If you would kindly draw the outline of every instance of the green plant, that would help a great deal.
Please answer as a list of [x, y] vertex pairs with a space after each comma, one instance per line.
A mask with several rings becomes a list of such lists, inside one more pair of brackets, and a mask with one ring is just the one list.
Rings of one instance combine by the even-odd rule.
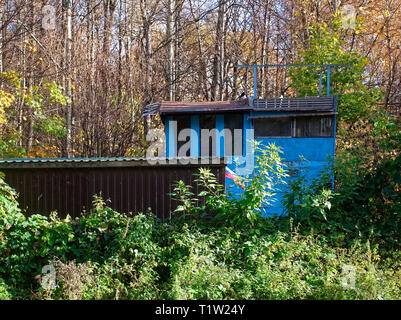
[[24, 219], [24, 217], [19, 208], [16, 199], [17, 199], [17, 195], [14, 189], [7, 185], [4, 180], [4, 174], [0, 172], [0, 243], [3, 241], [4, 237], [10, 228], [11, 228], [16, 224]]
[[11, 294], [8, 290], [8, 286], [5, 283], [3, 279], [0, 279], [0, 300], [10, 300], [12, 299], [12, 295]]
[[[281, 150], [273, 144], [268, 146], [262, 147], [259, 142], [255, 142], [254, 151], [257, 156], [255, 162], [255, 166], [251, 174], [238, 178], [239, 183], [243, 184], [245, 189], [243, 193], [234, 195], [230, 192], [225, 193], [223, 186], [218, 184], [216, 179], [209, 169], [200, 169], [199, 173], [196, 180], [201, 191], [195, 196], [190, 190], [190, 186], [187, 186], [181, 181], [177, 183], [172, 194], [174, 199], [180, 203], [176, 211], [189, 213], [198, 215], [208, 213], [213, 215], [215, 221], [225, 224], [228, 224], [239, 228], [243, 228], [257, 224], [257, 220], [262, 217], [261, 212], [262, 203], [265, 207], [271, 204], [274, 197], [274, 190], [277, 185], [284, 182], [283, 179], [288, 176], [280, 157]], [[199, 205], [199, 199], [203, 199]]]
[[332, 190], [325, 188], [322, 184], [323, 178], [321, 177], [317, 182], [316, 180], [308, 181], [305, 175], [301, 175], [297, 178], [289, 181], [289, 189], [290, 191], [285, 194], [283, 203], [286, 209], [286, 216], [281, 218], [286, 220], [291, 219], [302, 225], [304, 229], [318, 228], [318, 231], [323, 231], [321, 227], [323, 225], [327, 225], [332, 205], [331, 200], [339, 194], [333, 194]]
[[[0, 91], [0, 124], [2, 124], [0, 130], [1, 135], [0, 142], [0, 157], [21, 157], [26, 155], [25, 147], [21, 147], [22, 134], [21, 130], [10, 124], [17, 115], [16, 108], [12, 108], [13, 104], [24, 106], [30, 110], [29, 114], [29, 118], [21, 115], [21, 121], [29, 123], [33, 130], [33, 135], [40, 131], [45, 134], [48, 138], [57, 137], [63, 137], [66, 133], [65, 123], [64, 119], [54, 112], [56, 106], [65, 106], [71, 100], [62, 93], [64, 89], [53, 81], [44, 80], [40, 85], [25, 88], [23, 78], [15, 70], [9, 70], [0, 73], [0, 80], [2, 84]], [[44, 149], [53, 149], [50, 145], [44, 147]], [[44, 156], [41, 153], [37, 154], [33, 151], [34, 155]]]
[[[382, 97], [382, 92], [376, 88], [367, 87], [365, 79], [365, 68], [368, 62], [367, 58], [363, 54], [353, 50], [347, 50], [344, 34], [346, 32], [342, 26], [342, 18], [340, 13], [331, 19], [328, 23], [315, 23], [309, 29], [310, 36], [306, 45], [299, 50], [299, 58], [297, 62], [307, 64], [343, 64], [343, 67], [335, 68], [331, 68], [330, 86], [330, 94], [341, 94], [338, 104], [339, 120], [351, 125], [356, 122], [361, 118], [366, 118], [374, 113], [374, 108]], [[292, 82], [291, 87], [295, 89], [299, 96], [315, 96], [319, 94], [319, 75], [320, 67], [306, 68], [294, 68], [290, 70], [290, 74]], [[327, 74], [323, 73], [323, 84], [327, 83]], [[357, 30], [360, 30], [361, 26], [359, 23]]]
[[[361, 159], [351, 156], [347, 158], [338, 157], [331, 168], [318, 178], [308, 182], [303, 175], [289, 183], [290, 188], [285, 197], [285, 205], [289, 215], [279, 218], [279, 224], [282, 230], [289, 230], [290, 220], [299, 227], [300, 232], [307, 234], [312, 231], [325, 236], [332, 244], [340, 246], [349, 246], [356, 240], [365, 241], [369, 240], [373, 245], [379, 245], [382, 252], [390, 250], [399, 249], [400, 245], [401, 225], [401, 201], [399, 189], [401, 181], [401, 157], [383, 160], [372, 169], [365, 168]], [[326, 188], [331, 184], [332, 171], [335, 177], [335, 193]]]
[[[94, 197], [92, 209], [76, 219], [59, 219], [54, 212], [49, 218], [39, 215], [24, 217], [15, 202], [16, 193], [3, 182], [2, 189], [1, 209], [3, 213], [0, 257], [0, 298], [49, 299], [401, 299], [401, 278], [399, 252], [394, 250], [383, 253], [363, 227], [367, 216], [341, 212], [339, 204], [344, 205], [353, 198], [322, 192], [331, 180], [330, 174], [305, 186], [289, 183], [298, 189], [290, 207], [294, 214], [284, 217], [264, 218], [260, 216], [253, 220], [243, 217], [240, 227], [221, 217], [210, 220], [200, 217], [206, 210], [225, 213], [227, 202], [238, 211], [244, 198], [228, 198], [209, 171], [203, 169], [197, 176], [201, 195], [196, 197], [186, 189], [185, 197], [192, 197], [187, 204], [186, 214], [165, 222], [160, 221], [150, 213], [133, 215], [116, 212], [99, 196]], [[372, 201], [367, 207], [383, 210], [382, 205], [398, 211], [398, 195], [393, 188], [398, 182], [398, 160], [388, 162], [377, 170], [367, 173], [361, 179], [373, 179], [375, 183], [357, 184], [367, 192], [363, 199], [373, 194], [383, 194], [391, 203]], [[374, 217], [372, 227], [391, 247], [396, 236], [390, 219], [384, 220]], [[56, 269], [56, 288], [44, 290], [40, 285], [42, 267], [52, 263]], [[355, 287], [345, 289], [343, 284], [344, 270], [347, 266], [355, 269]], [[269, 179], [258, 181], [272, 181], [278, 178], [274, 172], [275, 158], [266, 153]], [[355, 222], [360, 229], [362, 236], [352, 237]], [[248, 186], [253, 181], [244, 179]], [[342, 189], [349, 185], [344, 180]], [[348, 182], [355, 185], [355, 178]], [[382, 232], [388, 232], [387, 239]], [[178, 188], [186, 188], [183, 183]]]

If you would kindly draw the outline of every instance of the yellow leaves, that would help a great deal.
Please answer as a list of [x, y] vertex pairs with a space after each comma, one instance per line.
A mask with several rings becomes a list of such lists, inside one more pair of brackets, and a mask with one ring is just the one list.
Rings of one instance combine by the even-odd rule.
[[29, 152], [27, 155], [28, 158], [50, 158], [57, 157], [60, 151], [58, 147], [56, 146], [43, 145], [39, 145], [40, 142], [36, 140], [35, 143], [38, 143], [38, 145], [34, 146]]
[[9, 81], [17, 88], [15, 89], [20, 89], [21, 85], [22, 78], [20, 77], [19, 73], [13, 70], [7, 70], [9, 71], [5, 71], [0, 74], [1, 78], [7, 79]]
[[15, 100], [15, 96], [5, 91], [1, 90], [0, 91], [0, 108], [4, 109], [5, 108], [9, 107]]
[[385, 16], [388, 17], [390, 16], [390, 14], [389, 10], [386, 10], [384, 13]]
[[5, 91], [1, 90], [0, 91], [0, 124], [4, 124], [6, 121], [5, 109], [9, 107], [15, 101], [15, 97], [11, 94]]
[[37, 48], [34, 43], [35, 42], [30, 42], [27, 40], [25, 40], [24, 43], [26, 44], [26, 48], [33, 53], [37, 52]]
[[75, 90], [75, 86], [72, 82], [71, 87], [72, 88], [70, 89]]

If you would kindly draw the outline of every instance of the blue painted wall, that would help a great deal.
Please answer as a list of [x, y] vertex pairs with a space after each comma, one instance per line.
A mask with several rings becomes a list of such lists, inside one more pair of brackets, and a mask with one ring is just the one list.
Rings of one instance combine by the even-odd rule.
[[[295, 169], [299, 170], [299, 173], [304, 174], [309, 180], [318, 177], [319, 173], [327, 167], [329, 156], [334, 158], [335, 148], [335, 133], [333, 137], [293, 138], [255, 138], [264, 145], [273, 144], [281, 147], [283, 152], [282, 156], [284, 161], [291, 163]], [[200, 151], [200, 142], [199, 115], [191, 115], [191, 129], [193, 130], [191, 134], [191, 157], [199, 157]], [[175, 138], [173, 121], [173, 117], [165, 117], [165, 129], [167, 145], [166, 150], [168, 157], [176, 157], [175, 148]], [[274, 214], [284, 214], [284, 209], [281, 202], [288, 186], [282, 185], [276, 193], [276, 200], [273, 206], [262, 208], [264, 215], [268, 216]], [[218, 157], [224, 156], [224, 115], [216, 115], [216, 121], [215, 126], [219, 133], [216, 136], [216, 152]], [[248, 142], [249, 138], [246, 135], [246, 129], [253, 129], [252, 121], [248, 116], [255, 115], [252, 111], [251, 113], [244, 114], [243, 152], [245, 154], [250, 152], [252, 145]], [[226, 189], [236, 193], [242, 192], [241, 188], [235, 185], [231, 179], [226, 179]], [[234, 171], [236, 169], [234, 164], [228, 164], [229, 168]], [[264, 115], [263, 113], [257, 113], [258, 117]], [[308, 161], [301, 161], [301, 157], [305, 158]], [[281, 111], [280, 115], [284, 115]], [[269, 115], [274, 115], [270, 112]]]
[[[298, 173], [304, 175], [310, 182], [310, 180], [319, 176], [320, 172], [327, 168], [329, 156], [334, 156], [335, 138], [258, 138], [257, 141], [261, 141], [262, 145], [266, 145], [273, 143], [277, 146], [281, 147], [283, 152], [282, 156], [284, 161], [288, 162]], [[264, 212], [266, 215], [275, 214], [280, 214], [284, 213], [284, 209], [281, 203], [283, 196], [289, 187], [286, 185], [282, 185], [277, 193], [275, 205], [271, 208], [264, 208]], [[302, 157], [307, 160], [302, 161]]]

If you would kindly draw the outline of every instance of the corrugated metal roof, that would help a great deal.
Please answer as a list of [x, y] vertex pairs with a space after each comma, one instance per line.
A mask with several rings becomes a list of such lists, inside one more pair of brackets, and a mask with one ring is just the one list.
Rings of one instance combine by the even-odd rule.
[[307, 117], [320, 116], [318, 117], [325, 116], [332, 116], [337, 115], [337, 112], [315, 112], [311, 113], [300, 112], [296, 113], [291, 113], [271, 114], [265, 115], [249, 116], [248, 119], [266, 119], [271, 118], [269, 119], [276, 118], [298, 118]]
[[293, 98], [285, 98], [263, 99], [253, 99], [253, 110], [261, 112], [272, 112], [305, 111], [334, 111], [336, 107], [337, 103], [337, 95], [330, 96], [324, 96]]
[[146, 106], [142, 116], [150, 115], [156, 113], [160, 113], [161, 115], [174, 114], [203, 113], [233, 112], [238, 111], [247, 111], [251, 110], [247, 97], [243, 99], [234, 101], [223, 101], [201, 102], [178, 102], [164, 101]]
[[[201, 158], [180, 158], [182, 157], [174, 158], [154, 158], [150, 159], [144, 158], [118, 157], [111, 157], [109, 158], [18, 158], [0, 159], [0, 169], [21, 168], [62, 168], [75, 167], [79, 168], [86, 167], [122, 167], [145, 166], [180, 166], [185, 165], [189, 166], [194, 165], [199, 165]], [[212, 165], [224, 164], [226, 160], [223, 158], [209, 158], [209, 165], [214, 166]]]
[[236, 101], [195, 102], [168, 102], [164, 101], [146, 106], [142, 116], [144, 117], [153, 114], [158, 113], [161, 115], [177, 114], [208, 113], [231, 112], [240, 111], [244, 112], [252, 110], [258, 112], [268, 112], [273, 111], [277, 112], [300, 111], [335, 111], [337, 103], [338, 95], [334, 95], [330, 96], [320, 96], [310, 97], [290, 98], [252, 99], [250, 103], [247, 98]]
[[34, 163], [41, 162], [39, 163], [58, 162], [74, 162], [72, 163], [81, 162], [93, 162], [116, 161], [140, 161], [147, 160], [144, 158], [118, 157], [111, 157], [109, 158], [16, 158], [0, 159], [0, 163]]

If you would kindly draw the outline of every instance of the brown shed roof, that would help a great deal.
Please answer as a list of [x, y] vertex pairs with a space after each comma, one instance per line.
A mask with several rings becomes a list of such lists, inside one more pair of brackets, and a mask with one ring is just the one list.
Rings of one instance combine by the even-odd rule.
[[332, 95], [330, 96], [320, 96], [293, 98], [281, 98], [259, 99], [253, 99], [249, 105], [249, 99], [245, 98], [240, 100], [232, 101], [197, 102], [170, 102], [164, 101], [160, 103], [156, 103], [146, 106], [143, 113], [143, 117], [153, 114], [158, 113], [161, 115], [178, 114], [204, 113], [235, 112], [241, 111], [244, 112], [250, 111], [259, 112], [293, 112], [302, 111], [325, 112], [335, 112], [337, 105], [338, 95]]
[[160, 113], [161, 115], [176, 114], [183, 114], [204, 112], [209, 113], [227, 112], [244, 111], [248, 111], [252, 109], [249, 105], [248, 99], [240, 99], [242, 100], [230, 101], [224, 101], [202, 102], [174, 102], [164, 101], [146, 106], [142, 116], [145, 116], [156, 113]]

